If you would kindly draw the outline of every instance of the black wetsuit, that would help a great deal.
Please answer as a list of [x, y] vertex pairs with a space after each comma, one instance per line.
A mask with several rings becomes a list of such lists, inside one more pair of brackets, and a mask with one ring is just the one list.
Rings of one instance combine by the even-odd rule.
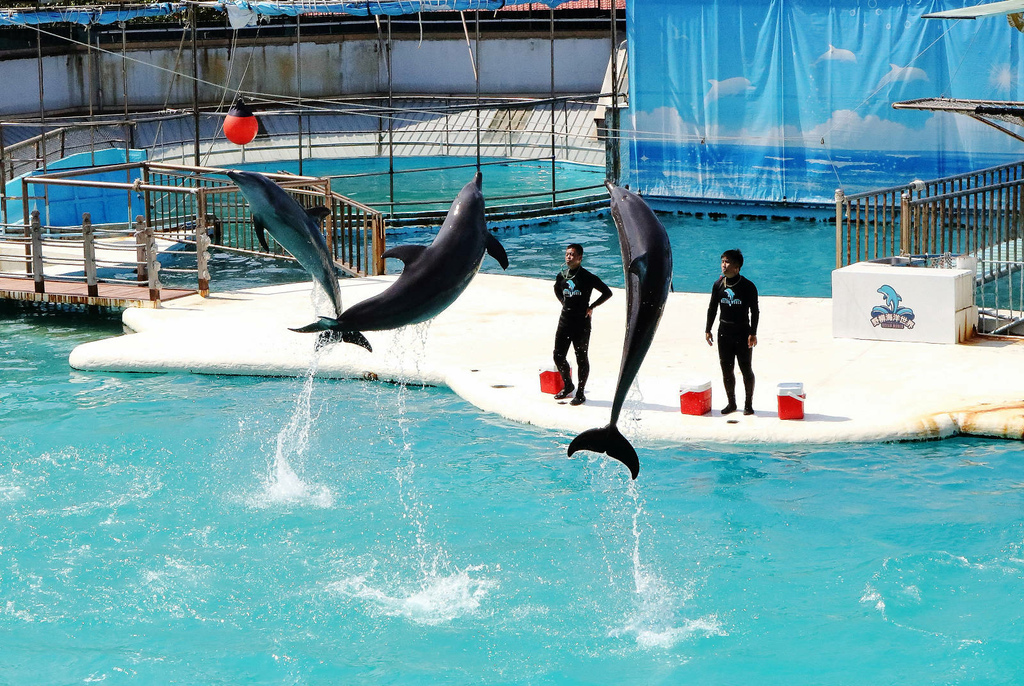
[[[586, 316], [587, 310], [603, 303], [612, 296], [612, 292], [600, 279], [581, 266], [568, 277], [569, 270], [564, 270], [557, 275], [554, 287], [555, 294], [562, 304], [562, 308], [555, 337], [553, 357], [566, 389], [572, 387], [570, 369], [566, 357], [570, 343], [573, 345], [578, 367], [578, 391], [581, 395], [589, 375], [588, 349], [591, 332], [591, 319]], [[601, 297], [591, 304], [590, 297], [594, 290], [601, 292]]]
[[758, 295], [755, 285], [741, 275], [737, 275], [735, 283], [726, 286], [726, 277], [722, 276], [714, 283], [707, 314], [706, 332], [711, 333], [716, 312], [720, 310], [718, 334], [718, 349], [724, 384], [729, 403], [735, 406], [735, 386], [734, 363], [738, 362], [744, 382], [747, 408], [751, 406], [755, 380], [751, 365], [752, 351], [748, 342], [748, 336], [756, 336], [759, 318]]

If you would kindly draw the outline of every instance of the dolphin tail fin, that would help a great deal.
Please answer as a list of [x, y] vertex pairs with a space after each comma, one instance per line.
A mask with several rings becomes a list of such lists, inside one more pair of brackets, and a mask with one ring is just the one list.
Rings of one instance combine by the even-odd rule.
[[492, 234], [488, 233], [487, 236], [486, 250], [488, 254], [499, 262], [503, 269], [507, 269], [509, 264], [508, 258], [505, 250], [501, 244]]
[[361, 332], [343, 330], [339, 328], [337, 320], [324, 317], [320, 317], [318, 321], [299, 328], [293, 328], [289, 330], [301, 333], [319, 333], [316, 348], [318, 350], [327, 345], [340, 341], [355, 344], [372, 353], [372, 346]]
[[605, 454], [621, 462], [629, 469], [632, 479], [636, 479], [640, 468], [638, 456], [635, 450], [626, 438], [622, 435], [614, 424], [610, 424], [604, 427], [587, 430], [576, 436], [570, 444], [567, 451], [569, 456], [580, 450], [586, 450]]

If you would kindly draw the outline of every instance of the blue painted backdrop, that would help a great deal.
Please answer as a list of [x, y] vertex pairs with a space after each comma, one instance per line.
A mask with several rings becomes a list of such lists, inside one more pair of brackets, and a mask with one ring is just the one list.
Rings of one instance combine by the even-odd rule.
[[624, 181], [651, 196], [810, 202], [831, 201], [838, 186], [849, 193], [959, 173], [1024, 158], [1024, 144], [962, 115], [891, 109], [894, 101], [941, 96], [976, 99], [1021, 100], [1023, 37], [1000, 16], [972, 21], [924, 20], [921, 15], [966, 4], [920, 0], [630, 0], [627, 5], [630, 96]]

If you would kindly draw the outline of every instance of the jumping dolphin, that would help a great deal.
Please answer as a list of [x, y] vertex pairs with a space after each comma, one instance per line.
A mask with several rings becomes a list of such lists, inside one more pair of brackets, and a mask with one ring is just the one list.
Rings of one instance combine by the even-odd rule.
[[485, 252], [497, 260], [504, 270], [509, 264], [503, 245], [486, 229], [484, 217], [484, 199], [481, 191], [482, 175], [478, 172], [453, 201], [446, 218], [430, 246], [404, 245], [387, 250], [382, 256], [400, 259], [405, 263], [404, 270], [393, 284], [380, 294], [355, 304], [341, 314], [328, 328], [343, 335], [355, 335], [362, 331], [391, 329], [428, 320], [446, 309], [465, 289], [481, 266]]
[[[292, 331], [302, 332], [322, 331], [335, 321], [342, 310], [341, 296], [333, 261], [319, 227], [321, 222], [331, 212], [326, 207], [317, 207], [307, 211], [277, 184], [261, 174], [250, 172], [228, 171], [227, 175], [237, 186], [248, 202], [257, 238], [265, 250], [270, 251], [264, 232], [269, 232], [277, 242], [285, 248], [326, 292], [334, 311], [335, 318], [321, 318], [319, 322]], [[359, 345], [369, 350], [370, 346], [363, 335], [355, 333], [342, 340]]]
[[622, 462], [629, 468], [632, 478], [636, 480], [639, 470], [639, 460], [633, 447], [616, 426], [623, 402], [651, 344], [663, 311], [672, 280], [672, 257], [670, 244], [666, 230], [645, 202], [632, 192], [608, 183], [612, 213], [618, 232], [627, 289], [627, 323], [619, 375], [613, 400], [609, 425], [588, 430], [575, 437], [568, 447], [568, 456], [581, 449], [604, 453]]

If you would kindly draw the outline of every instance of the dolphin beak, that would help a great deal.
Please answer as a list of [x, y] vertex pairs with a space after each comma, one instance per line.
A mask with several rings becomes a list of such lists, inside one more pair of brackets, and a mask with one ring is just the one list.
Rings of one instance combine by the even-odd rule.
[[475, 174], [473, 180], [474, 183], [478, 189], [482, 189], [482, 173], [478, 171]]

